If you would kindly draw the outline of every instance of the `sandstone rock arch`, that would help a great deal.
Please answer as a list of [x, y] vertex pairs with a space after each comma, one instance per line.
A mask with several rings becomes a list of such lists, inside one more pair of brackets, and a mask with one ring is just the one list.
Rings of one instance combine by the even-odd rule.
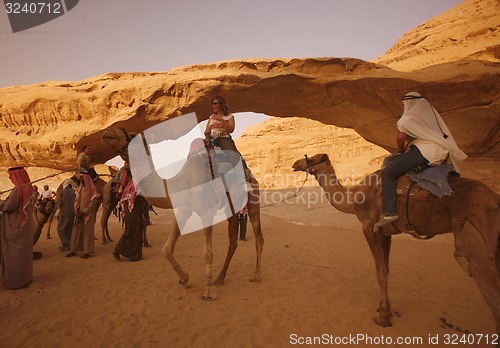
[[200, 122], [210, 114], [209, 101], [215, 95], [224, 94], [230, 103], [233, 112], [251, 111], [281, 117], [296, 116], [309, 118], [325, 123], [354, 129], [366, 139], [389, 150], [393, 150], [392, 137], [395, 131], [395, 122], [403, 109], [399, 98], [410, 90], [418, 91], [427, 97], [445, 119], [461, 148], [470, 156], [488, 154], [496, 157], [500, 152], [498, 129], [500, 111], [499, 64], [483, 61], [462, 61], [443, 64], [411, 72], [398, 72], [385, 66], [351, 58], [304, 59], [254, 59], [222, 62], [178, 68], [162, 73], [112, 73], [81, 81], [68, 83], [54, 82], [0, 89], [0, 166], [24, 165], [67, 169], [73, 165], [76, 152], [84, 143], [98, 144], [93, 147], [96, 162], [103, 163], [117, 154], [99, 141], [104, 129], [111, 127], [125, 128], [134, 132], [139, 132], [166, 119], [195, 111]]

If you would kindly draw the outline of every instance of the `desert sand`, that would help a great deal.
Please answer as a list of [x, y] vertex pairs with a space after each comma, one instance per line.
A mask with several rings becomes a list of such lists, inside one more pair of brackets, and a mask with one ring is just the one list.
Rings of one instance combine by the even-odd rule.
[[[466, 275], [453, 258], [454, 244], [451, 234], [436, 237], [427, 241], [419, 241], [408, 235], [394, 236], [391, 256], [390, 293], [394, 317], [392, 327], [382, 328], [373, 323], [380, 296], [373, 261], [355, 216], [338, 212], [324, 200], [319, 187], [313, 186], [303, 188], [295, 198], [296, 188], [265, 191], [262, 195], [262, 223], [265, 240], [261, 283], [249, 283], [255, 264], [255, 248], [251, 227], [246, 242], [240, 241], [224, 285], [217, 288], [219, 300], [210, 302], [200, 300], [204, 290], [203, 234], [198, 231], [181, 237], [176, 249], [178, 260], [191, 277], [189, 289], [180, 286], [176, 275], [160, 251], [172, 227], [172, 212], [158, 209], [159, 216], [152, 215], [153, 224], [148, 228], [148, 237], [152, 247], [143, 249], [143, 260], [137, 262], [115, 261], [111, 254], [115, 243], [101, 245], [100, 227], [96, 226], [96, 255], [86, 260], [79, 258], [66, 258], [64, 252], [58, 251], [59, 240], [53, 226], [53, 239], [47, 240], [44, 233], [34, 249], [43, 253], [43, 258], [34, 262], [34, 281], [25, 289], [0, 291], [0, 347], [283, 347], [319, 336], [330, 343], [358, 335], [363, 335], [357, 347], [386, 347], [389, 339], [422, 339], [409, 346], [430, 347], [429, 339], [438, 337], [443, 348], [447, 335], [470, 333], [493, 336], [495, 328], [492, 316], [473, 280]], [[214, 226], [214, 268], [216, 272], [222, 267], [227, 247], [226, 222]], [[481, 179], [498, 177], [498, 168], [487, 161], [466, 164], [467, 175]], [[123, 230], [116, 217], [110, 217], [111, 236], [117, 242]], [[292, 198], [279, 202], [286, 195]]]

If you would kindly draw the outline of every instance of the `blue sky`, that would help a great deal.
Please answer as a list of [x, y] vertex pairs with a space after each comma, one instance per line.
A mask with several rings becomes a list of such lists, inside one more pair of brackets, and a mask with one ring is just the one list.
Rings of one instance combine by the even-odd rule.
[[159, 0], [81, 0], [73, 10], [54, 20], [29, 30], [12, 33], [6, 13], [0, 12], [0, 87], [36, 83], [48, 80], [79, 80], [109, 72], [150, 71], [164, 71], [180, 66], [223, 60], [246, 58], [354, 57], [366, 60], [372, 60], [383, 54], [404, 33], [461, 2], [457, 0], [362, 0], [254, 0], [250, 1], [228, 0], [189, 0], [181, 1]]

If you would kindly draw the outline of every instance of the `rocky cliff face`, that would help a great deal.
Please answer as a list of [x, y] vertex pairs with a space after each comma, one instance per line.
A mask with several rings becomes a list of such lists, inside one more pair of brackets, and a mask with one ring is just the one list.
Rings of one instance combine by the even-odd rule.
[[[226, 95], [233, 112], [253, 112], [282, 117], [301, 117], [327, 124], [354, 129], [362, 138], [387, 150], [394, 150], [395, 123], [402, 111], [400, 97], [409, 91], [420, 91], [439, 110], [463, 150], [471, 156], [499, 156], [500, 74], [494, 42], [498, 34], [498, 0], [467, 0], [460, 5], [409, 33], [375, 63], [350, 58], [292, 59], [252, 59], [182, 67], [163, 73], [112, 73], [77, 82], [53, 82], [0, 89], [0, 166], [20, 165], [66, 169], [74, 166], [77, 151], [84, 144], [91, 144], [96, 161], [102, 163], [117, 155], [99, 140], [106, 127], [122, 127], [134, 132], [138, 132], [167, 119], [195, 111], [199, 121], [208, 118], [211, 98], [216, 95]], [[310, 152], [328, 152], [328, 148], [338, 154], [356, 151], [342, 148], [335, 138], [349, 143], [357, 140], [344, 140], [343, 131], [313, 126], [307, 121], [293, 119], [289, 126], [277, 121], [266, 123], [270, 127], [280, 127], [281, 131], [257, 128], [258, 134], [246, 134], [239, 143], [248, 159], [252, 161], [252, 149], [244, 147], [246, 138], [256, 150], [259, 139], [287, 148], [290, 143], [280, 141], [280, 137], [296, 131], [295, 146], [298, 152], [308, 144], [318, 144]], [[288, 168], [290, 155], [281, 150], [271, 154], [274, 165]], [[443, 44], [450, 35], [451, 26], [457, 31], [480, 33], [453, 40], [448, 46]], [[273, 164], [263, 161], [254, 170], [265, 174]], [[445, 57], [448, 50], [449, 60], [436, 60], [437, 55]], [[269, 155], [269, 151], [257, 151], [261, 157]], [[302, 129], [308, 129], [308, 137], [302, 137]], [[453, 21], [455, 13], [462, 14], [459, 20]], [[369, 145], [362, 143], [360, 152]], [[465, 57], [477, 60], [457, 60]], [[423, 55], [423, 46], [429, 52]]]
[[500, 0], [466, 0], [441, 15], [429, 20], [403, 35], [384, 55], [376, 59], [376, 63], [386, 65], [394, 69], [404, 71], [410, 71], [434, 65], [468, 59], [476, 59], [500, 63]]
[[[328, 153], [340, 177], [348, 184], [355, 183], [364, 175], [380, 168], [382, 157], [387, 154], [385, 150], [365, 140], [355, 132], [349, 129], [326, 125], [303, 118], [274, 119], [248, 130], [246, 134], [236, 142], [253, 170], [260, 179], [262, 187], [271, 188], [296, 187], [303, 184], [304, 174], [293, 173], [289, 165], [305, 154]], [[399, 71], [411, 71], [428, 67], [434, 65], [468, 59], [476, 59], [500, 63], [500, 0], [467, 0], [439, 16], [428, 21], [408, 32], [389, 49], [385, 54], [374, 61]], [[483, 151], [482, 154], [494, 159], [487, 166], [486, 172], [495, 173], [494, 164], [499, 152]], [[276, 134], [270, 146], [265, 134]], [[498, 136], [493, 136], [492, 143], [498, 143]], [[498, 133], [498, 116], [494, 130]], [[315, 185], [314, 179], [305, 183]], [[487, 182], [491, 187], [495, 186], [493, 182]], [[485, 183], [488, 178], [481, 178]], [[464, 128], [458, 132], [468, 131]]]
[[[305, 174], [293, 172], [291, 165], [298, 159], [306, 155], [312, 156], [318, 153], [328, 153], [340, 181], [345, 185], [352, 185], [358, 182], [367, 174], [379, 168], [384, 157], [389, 153], [385, 150], [363, 139], [352, 129], [326, 125], [317, 121], [301, 118], [273, 118], [248, 129], [236, 142], [238, 148], [247, 162], [253, 173], [258, 178], [261, 187], [267, 189], [298, 187], [304, 184]], [[310, 177], [304, 186], [317, 185], [316, 179]]]

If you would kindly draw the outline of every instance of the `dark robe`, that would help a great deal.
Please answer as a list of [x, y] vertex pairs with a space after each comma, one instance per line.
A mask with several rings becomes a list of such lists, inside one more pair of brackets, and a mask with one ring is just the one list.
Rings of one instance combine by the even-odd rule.
[[148, 214], [149, 206], [145, 198], [139, 195], [135, 196], [132, 212], [128, 210], [128, 206], [124, 207], [124, 219], [125, 229], [123, 234], [115, 248], [115, 253], [123, 256], [132, 261], [138, 261], [142, 259], [142, 253], [143, 233], [148, 223], [146, 223]]
[[75, 213], [74, 208], [74, 204], [76, 195], [74, 190], [71, 186], [67, 186], [59, 192], [59, 202], [60, 212], [58, 218], [58, 225], [57, 230], [63, 247], [70, 247], [71, 237], [74, 221]]

